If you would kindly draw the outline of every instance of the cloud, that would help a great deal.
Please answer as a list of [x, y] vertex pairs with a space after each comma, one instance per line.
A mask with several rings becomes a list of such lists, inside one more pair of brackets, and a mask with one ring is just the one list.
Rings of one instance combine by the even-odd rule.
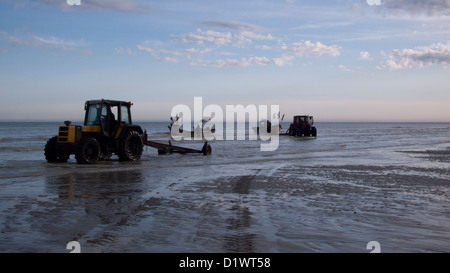
[[257, 32], [266, 31], [266, 29], [260, 26], [259, 26], [252, 24], [241, 22], [236, 21], [220, 20], [211, 20], [207, 21], [202, 21], [200, 24], [208, 28], [216, 28], [234, 30], [246, 31]]
[[131, 49], [130, 48], [118, 47], [120, 48], [115, 48], [115, 50], [114, 50], [117, 55], [132, 55], [136, 53]]
[[204, 66], [221, 67], [219, 68], [226, 67], [238, 67], [261, 66], [266, 66], [270, 65], [283, 66], [290, 65], [292, 60], [294, 59], [294, 56], [286, 55], [282, 55], [284, 56], [274, 58], [270, 58], [265, 56], [260, 56], [244, 57], [240, 59], [232, 59], [234, 58], [212, 60], [206, 61], [202, 60], [194, 62], [191, 62], [191, 65], [196, 66]]
[[178, 59], [177, 59], [173, 57], [164, 57], [164, 59], [166, 62], [173, 63], [178, 63]]
[[361, 60], [368, 61], [370, 61], [374, 59], [371, 57], [369, 52], [363, 51], [361, 52], [360, 53], [359, 59]]
[[82, 47], [87, 46], [87, 44], [84, 40], [74, 41], [65, 40], [54, 36], [50, 36], [44, 37], [33, 35], [32, 38], [35, 39], [36, 44], [40, 44], [49, 47], [63, 48], [64, 47]]
[[240, 59], [224, 59], [226, 60], [221, 59], [209, 61], [193, 62], [190, 64], [194, 65], [220, 67], [245, 67], [257, 65], [258, 66], [265, 66], [273, 63], [273, 61], [267, 57], [262, 56], [264, 57], [244, 57]]
[[59, 37], [51, 36], [47, 36], [39, 35], [31, 33], [15, 32], [13, 35], [3, 31], [0, 31], [0, 40], [5, 41], [7, 45], [12, 46], [24, 46], [38, 48], [53, 49], [57, 49], [63, 51], [68, 51], [81, 53], [89, 55], [93, 54], [91, 50], [85, 48], [89, 45], [84, 39], [78, 40], [67, 40]]
[[386, 9], [392, 11], [403, 12], [407, 12], [413, 14], [423, 14], [431, 16], [438, 15], [450, 15], [450, 1], [446, 0], [384, 0], [381, 5]]
[[[161, 49], [156, 49], [154, 48], [141, 45], [138, 45], [137, 48], [142, 51], [148, 52], [149, 53], [159, 62], [163, 61], [167, 61], [172, 63], [176, 63], [178, 61], [174, 61], [176, 60], [175, 57], [161, 57], [160, 55], [164, 53], [165, 50]], [[179, 54], [177, 54], [174, 52], [175, 53], [170, 55], [181, 55], [181, 53]], [[167, 54], [167, 51], [166, 52]]]
[[386, 62], [379, 68], [384, 68], [388, 67], [390, 70], [394, 70], [410, 68], [417, 67], [421, 68], [422, 67], [432, 65], [440, 65], [446, 67], [450, 65], [450, 41], [446, 44], [438, 43], [432, 44], [428, 46], [417, 47], [412, 49], [404, 49], [400, 50], [396, 49], [388, 54], [384, 54], [387, 58]]
[[271, 34], [265, 35], [258, 34], [250, 31], [241, 31], [232, 37], [236, 40], [235, 41], [234, 45], [237, 46], [242, 47], [248, 44], [252, 43], [253, 40], [273, 40], [275, 39]]
[[195, 43], [199, 45], [203, 45], [206, 42], [213, 43], [217, 45], [219, 45], [228, 44], [232, 42], [232, 36], [231, 32], [225, 32], [227, 33], [209, 30], [203, 31], [199, 29], [198, 28], [196, 32], [192, 32], [174, 37], [180, 40], [185, 43]]
[[[190, 65], [194, 66], [223, 67], [238, 67], [261, 66], [273, 65], [282, 66], [289, 65], [294, 58], [293, 56], [283, 55], [281, 57], [271, 58], [264, 56], [252, 56], [237, 58], [233, 58], [204, 60], [203, 56], [211, 52], [213, 50], [209, 48], [200, 49], [196, 48], [173, 50], [160, 49], [148, 47], [142, 45], [138, 45], [137, 48], [142, 51], [148, 52], [159, 62], [165, 61], [173, 63], [177, 63], [180, 61], [174, 57], [185, 57], [190, 60]], [[213, 55], [216, 56], [229, 56], [236, 55], [236, 53], [224, 52], [218, 52]]]
[[250, 44], [255, 40], [272, 40], [276, 39], [270, 34], [266, 35], [259, 34], [251, 31], [244, 30], [233, 34], [230, 32], [221, 32], [210, 30], [204, 31], [198, 28], [197, 31], [181, 35], [174, 35], [173, 37], [180, 41], [184, 43], [194, 43], [198, 45], [203, 45], [206, 43], [211, 43], [217, 45], [221, 45], [232, 44], [238, 47], [243, 47], [246, 45]]
[[281, 57], [273, 58], [272, 60], [274, 64], [281, 67], [282, 66], [286, 66], [291, 64], [291, 60], [292, 62], [295, 58], [295, 57], [291, 55], [287, 55], [283, 54]]
[[122, 12], [131, 13], [139, 13], [146, 14], [154, 12], [154, 8], [148, 5], [143, 1], [133, 0], [80, 0], [81, 5], [72, 5], [67, 4], [67, 1], [63, 0], [14, 0], [16, 1], [8, 0], [3, 1], [14, 3], [15, 8], [23, 8], [27, 6], [30, 6], [34, 7], [39, 6], [56, 7], [61, 9], [65, 11], [86, 10], [102, 10]]
[[339, 68], [340, 69], [346, 72], [352, 72], [352, 73], [356, 72], [356, 71], [349, 68], [344, 65], [340, 65], [338, 66]]
[[326, 54], [332, 56], [339, 56], [340, 54], [340, 49], [339, 47], [335, 45], [329, 46], [325, 45], [320, 42], [312, 43], [314, 42], [308, 41], [301, 41], [303, 42], [299, 42], [292, 44], [292, 46], [287, 48], [285, 47], [288, 50], [293, 52], [296, 56], [301, 57], [305, 55], [322, 55]]
[[[193, 55], [206, 54], [212, 50], [209, 48], [189, 48], [173, 50], [169, 50], [164, 48], [151, 47], [147, 45], [138, 45], [137, 48], [142, 51], [150, 53], [156, 60], [160, 62], [165, 61], [172, 63], [177, 63], [180, 61], [175, 57], [185, 57], [190, 60]], [[150, 44], [155, 44], [154, 42]]]
[[[233, 30], [228, 31], [203, 30], [199, 28], [194, 32], [170, 36], [173, 38], [172, 43], [164, 43], [156, 41], [149, 41], [137, 46], [139, 50], [149, 53], [158, 61], [169, 61], [173, 63], [178, 62], [181, 58], [185, 58], [189, 60], [190, 65], [197, 66], [228, 67], [239, 67], [262, 66], [274, 65], [279, 67], [284, 66], [291, 65], [296, 58], [300, 58], [306, 56], [319, 56], [323, 55], [336, 56], [340, 55], [340, 47], [333, 45], [326, 45], [320, 42], [302, 41], [288, 44], [283, 42], [281, 38], [274, 37], [269, 33], [262, 34], [237, 27], [238, 23], [232, 23]], [[188, 44], [193, 46], [189, 48], [176, 48], [179, 44], [184, 45]], [[227, 58], [223, 58], [224, 55], [233, 57]], [[166, 57], [171, 57], [171, 59], [166, 59]]]
[[[270, 34], [264, 35], [249, 31], [240, 31], [234, 34], [230, 32], [220, 32], [209, 30], [204, 31], [198, 28], [197, 31], [181, 35], [173, 36], [184, 43], [195, 43], [199, 45], [202, 45], [208, 42], [218, 45], [222, 45], [231, 44], [235, 46], [242, 47], [255, 41], [270, 40], [268, 41], [277, 40]], [[321, 55], [327, 54], [333, 56], [340, 56], [340, 48], [334, 45], [330, 46], [325, 45], [320, 42], [302, 41], [303, 42], [294, 43], [289, 46], [283, 46], [278, 48], [285, 50], [288, 50], [292, 52], [297, 56], [310, 55], [310, 54]], [[260, 48], [269, 49], [268, 45], [264, 45]]]
[[370, 5], [368, 0], [354, 0], [353, 7], [355, 10], [359, 10], [363, 7], [367, 9], [374, 9], [378, 11], [384, 12], [389, 15], [394, 15], [407, 14], [417, 16], [415, 15], [436, 16], [442, 16], [450, 15], [450, 1], [446, 0], [381, 0], [381, 5]]
[[[104, 10], [124, 12], [131, 13], [140, 13], [145, 14], [154, 12], [154, 9], [141, 1], [131, 0], [81, 0], [81, 5], [79, 6], [86, 9], [97, 10]], [[76, 8], [75, 6], [70, 8]]]

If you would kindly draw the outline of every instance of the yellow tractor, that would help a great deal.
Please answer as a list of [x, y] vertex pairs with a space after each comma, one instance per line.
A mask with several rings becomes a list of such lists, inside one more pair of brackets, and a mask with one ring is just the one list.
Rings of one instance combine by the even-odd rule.
[[101, 99], [86, 101], [85, 106], [85, 117], [83, 126], [71, 125], [71, 121], [65, 121], [65, 126], [60, 126], [58, 135], [50, 139], [45, 146], [45, 157], [48, 162], [66, 162], [73, 153], [78, 163], [87, 164], [95, 163], [99, 160], [109, 158], [112, 154], [116, 154], [121, 161], [135, 161], [140, 159], [143, 151], [144, 142], [143, 137], [143, 129], [138, 125], [132, 125], [131, 110], [132, 102]]

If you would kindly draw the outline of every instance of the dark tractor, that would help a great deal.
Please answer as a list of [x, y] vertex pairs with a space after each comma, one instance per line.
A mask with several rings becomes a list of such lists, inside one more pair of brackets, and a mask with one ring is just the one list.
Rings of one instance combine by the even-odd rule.
[[85, 118], [83, 126], [71, 125], [71, 121], [65, 121], [65, 126], [60, 126], [58, 135], [50, 139], [45, 146], [45, 156], [48, 162], [67, 162], [71, 154], [74, 154], [77, 162], [83, 164], [91, 164], [96, 162], [101, 159], [108, 159], [115, 153], [121, 161], [135, 161], [140, 160], [143, 150], [143, 131], [140, 126], [132, 124], [131, 112], [130, 110], [132, 103], [123, 101], [107, 100], [103, 99], [86, 101], [85, 106]]
[[288, 132], [290, 136], [300, 136], [311, 137], [309, 136], [316, 137], [317, 135], [317, 131], [316, 127], [313, 126], [314, 123], [313, 116], [303, 115], [301, 116], [294, 116], [293, 122], [290, 126]]

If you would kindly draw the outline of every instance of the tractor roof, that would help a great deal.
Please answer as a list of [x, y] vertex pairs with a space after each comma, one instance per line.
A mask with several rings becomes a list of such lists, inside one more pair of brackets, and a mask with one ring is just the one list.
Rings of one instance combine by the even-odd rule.
[[128, 101], [124, 101], [112, 100], [100, 99], [102, 100], [92, 100], [86, 101], [86, 104], [89, 105], [94, 104], [98, 104], [103, 103], [108, 104], [112, 106], [116, 106], [123, 105], [127, 104], [132, 105], [132, 103]]

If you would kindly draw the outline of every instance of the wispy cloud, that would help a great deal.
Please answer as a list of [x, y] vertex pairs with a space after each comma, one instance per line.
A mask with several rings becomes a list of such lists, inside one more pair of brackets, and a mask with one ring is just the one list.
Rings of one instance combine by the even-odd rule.
[[232, 42], [232, 36], [231, 32], [219, 32], [211, 30], [208, 30], [204, 31], [198, 28], [196, 32], [192, 32], [181, 35], [174, 35], [173, 37], [185, 43], [195, 43], [199, 45], [202, 45], [207, 42], [212, 43], [217, 45], [221, 45], [228, 44]]
[[158, 62], [167, 61], [171, 63], [177, 63], [180, 61], [176, 58], [183, 57], [190, 59], [194, 55], [200, 55], [208, 53], [213, 49], [207, 48], [188, 48], [169, 50], [164, 48], [160, 48], [147, 45], [143, 44], [144, 45], [138, 45], [137, 48], [142, 51], [144, 51], [151, 54]]
[[205, 61], [201, 61], [191, 62], [191, 65], [197, 66], [201, 66], [224, 67], [245, 67], [257, 65], [258, 66], [264, 66], [274, 63], [272, 62], [274, 61], [267, 57], [261, 56], [263, 57], [244, 57], [240, 59], [221, 59]]
[[242, 31], [234, 35], [235, 42], [234, 43], [235, 46], [242, 47], [246, 45], [250, 44], [254, 41], [270, 40], [268, 41], [275, 40], [275, 38], [270, 34], [266, 35], [262, 35], [254, 32], [248, 31]]
[[349, 26], [354, 24], [353, 22], [347, 21], [335, 21], [331, 22], [320, 22], [312, 24], [311, 23], [298, 26], [291, 28], [294, 30], [314, 29], [324, 29], [339, 28]]
[[4, 1], [13, 3], [16, 8], [23, 8], [27, 6], [40, 6], [55, 7], [65, 11], [86, 10], [103, 10], [120, 12], [133, 13], [140, 13], [144, 14], [153, 13], [155, 9], [144, 1], [136, 0], [80, 0], [81, 5], [74, 5], [72, 6], [67, 4], [67, 1], [63, 0], [4, 0]]
[[[143, 1], [131, 0], [82, 0], [80, 7], [87, 9], [96, 10], [105, 10], [122, 12], [133, 13], [141, 13], [143, 14], [154, 13], [154, 8]], [[71, 8], [76, 8], [75, 6]], [[46, 1], [48, 0], [43, 0]]]
[[385, 54], [387, 60], [385, 62], [380, 68], [389, 68], [390, 70], [394, 70], [410, 68], [419, 67], [419, 68], [432, 65], [438, 65], [446, 67], [450, 66], [450, 41], [445, 44], [440, 43], [432, 44], [428, 46], [416, 47], [412, 49], [393, 50], [389, 54]]
[[67, 40], [63, 38], [53, 36], [37, 35], [39, 34], [19, 32], [17, 30], [15, 33], [11, 34], [4, 31], [0, 31], [0, 40], [3, 40], [7, 45], [12, 47], [17, 46], [25, 46], [29, 47], [51, 49], [55, 49], [63, 51], [68, 51], [91, 55], [92, 51], [86, 48], [89, 44], [83, 39], [77, 40]]
[[290, 65], [292, 60], [296, 57], [289, 55], [284, 54], [280, 57], [271, 58], [266, 56], [253, 56], [238, 58], [217, 59], [211, 60], [207, 60], [199, 59], [191, 62], [190, 65], [195, 66], [216, 67], [220, 68], [227, 67], [239, 67], [260, 66], [264, 66], [275, 65], [280, 67]]
[[134, 55], [135, 53], [135, 51], [129, 48], [119, 47], [117, 48], [115, 48], [114, 51], [117, 55]]
[[256, 32], [266, 31], [266, 28], [253, 24], [243, 22], [226, 20], [207, 20], [209, 21], [204, 21], [200, 22], [200, 25], [210, 28], [226, 29], [233, 30], [247, 31]]
[[235, 46], [242, 47], [251, 43], [256, 40], [258, 41], [263, 40], [274, 40], [275, 38], [270, 34], [265, 35], [246, 30], [240, 31], [234, 34], [230, 32], [221, 32], [210, 30], [205, 30], [197, 29], [197, 31], [181, 35], [173, 35], [174, 38], [183, 42], [184, 43], [194, 43], [198, 45], [203, 45], [206, 43], [211, 43], [217, 45], [221, 45], [232, 44]]
[[338, 68], [346, 72], [348, 72], [355, 73], [356, 71], [347, 67], [346, 66], [341, 64], [342, 65], [337, 66], [340, 67]]
[[383, 12], [388, 15], [392, 15], [397, 16], [402, 14], [406, 14], [414, 16], [446, 16], [450, 15], [450, 2], [447, 0], [382, 0], [380, 5], [368, 5], [366, 0], [354, 0], [353, 6], [354, 10], [370, 9]]
[[63, 48], [72, 47], [84, 47], [88, 45], [88, 43], [82, 39], [77, 41], [65, 40], [61, 38], [53, 36], [46, 36], [48, 37], [33, 35], [31, 36], [34, 41], [36, 45], [43, 45], [47, 47]]
[[450, 1], [446, 0], [384, 0], [382, 6], [387, 10], [397, 12], [407, 12], [413, 14], [421, 14], [430, 16], [443, 15], [450, 15]]

